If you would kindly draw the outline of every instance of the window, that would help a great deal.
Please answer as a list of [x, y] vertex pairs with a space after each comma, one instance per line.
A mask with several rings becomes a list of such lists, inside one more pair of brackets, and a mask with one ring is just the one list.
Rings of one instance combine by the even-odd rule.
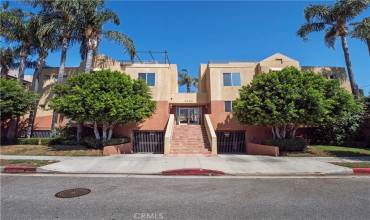
[[225, 112], [232, 112], [232, 101], [225, 101]]
[[224, 86], [240, 86], [241, 84], [240, 73], [223, 73], [223, 76]]
[[139, 77], [137, 78], [144, 80], [147, 84], [149, 86], [154, 86], [155, 84], [155, 73], [139, 73]]

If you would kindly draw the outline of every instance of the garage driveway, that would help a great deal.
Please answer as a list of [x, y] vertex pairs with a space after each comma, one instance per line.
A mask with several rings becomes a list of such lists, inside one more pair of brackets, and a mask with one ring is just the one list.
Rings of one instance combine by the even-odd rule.
[[[338, 166], [312, 158], [273, 157], [267, 156], [243, 155], [221, 155], [213, 157], [171, 157], [162, 155], [148, 154], [133, 154], [131, 155], [119, 155], [100, 157], [59, 157], [60, 162], [41, 167], [41, 170], [48, 171], [68, 173], [105, 173], [136, 174], [159, 174], [163, 171], [170, 170], [191, 168], [208, 169], [220, 171], [232, 175], [319, 175], [352, 174], [352, 169]], [[1, 159], [12, 159], [11, 156], [1, 155]], [[32, 159], [42, 159], [42, 157], [33, 156]], [[46, 159], [50, 160], [54, 157], [44, 157]], [[16, 158], [20, 159], [21, 155]]]

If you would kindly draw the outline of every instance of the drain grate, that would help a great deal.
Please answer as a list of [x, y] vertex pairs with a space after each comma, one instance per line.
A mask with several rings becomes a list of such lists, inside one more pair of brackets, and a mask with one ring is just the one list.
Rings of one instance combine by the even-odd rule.
[[91, 190], [86, 188], [73, 188], [75, 189], [70, 189], [61, 191], [55, 194], [55, 197], [60, 198], [70, 198], [82, 196], [87, 194], [91, 192]]

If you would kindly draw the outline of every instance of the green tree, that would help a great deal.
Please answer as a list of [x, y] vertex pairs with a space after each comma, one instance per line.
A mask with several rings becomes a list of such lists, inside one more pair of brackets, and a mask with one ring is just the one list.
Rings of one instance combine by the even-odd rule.
[[301, 26], [297, 33], [300, 37], [307, 41], [307, 37], [310, 33], [315, 32], [325, 31], [325, 35], [324, 39], [328, 47], [334, 48], [336, 38], [339, 36], [341, 40], [343, 50], [348, 74], [352, 90], [352, 94], [358, 97], [358, 93], [351, 64], [350, 55], [346, 38], [348, 34], [348, 22], [358, 15], [363, 11], [369, 6], [369, 0], [339, 0], [333, 5], [312, 5], [304, 9], [304, 15], [306, 20], [305, 24]]
[[120, 20], [117, 14], [116, 14], [111, 10], [104, 8], [104, 0], [91, 0], [89, 1], [81, 1], [81, 8], [84, 9], [80, 15], [82, 23], [81, 27], [81, 46], [80, 50], [81, 52], [82, 58], [85, 58], [85, 72], [90, 72], [92, 67], [93, 57], [98, 47], [101, 37], [105, 37], [107, 39], [117, 43], [123, 46], [128, 52], [132, 60], [135, 55], [135, 48], [133, 42], [129, 37], [122, 33], [118, 31], [103, 31], [103, 25], [109, 22], [109, 21], [116, 25], [120, 25]]
[[310, 72], [302, 72], [293, 67], [283, 68], [283, 71], [271, 72], [257, 75], [250, 85], [242, 87], [240, 91], [240, 98], [235, 101], [233, 107], [236, 117], [243, 123], [255, 125], [260, 125], [271, 126], [274, 139], [281, 139], [294, 138], [297, 129], [301, 126], [307, 126], [330, 125], [336, 124], [341, 119], [357, 112], [361, 112], [363, 108], [348, 92], [341, 88], [337, 80], [328, 80], [318, 74]]
[[9, 9], [9, 5], [6, 1], [2, 6], [0, 12], [0, 36], [9, 42], [17, 43], [17, 48], [14, 50], [18, 51], [19, 56], [20, 60], [18, 74], [17, 78], [20, 82], [24, 77], [24, 72], [27, 65], [27, 57], [33, 53], [35, 36], [35, 24], [34, 15], [31, 13], [25, 13], [23, 10], [16, 8]]
[[[84, 8], [81, 7], [81, 1], [77, 0], [68, 0], [70, 1], [60, 0], [51, 1], [45, 0], [33, 0], [31, 4], [35, 7], [41, 6], [40, 14], [44, 15], [43, 16], [43, 24], [41, 30], [38, 32], [42, 35], [54, 33], [58, 36], [61, 53], [60, 63], [58, 73], [57, 82], [58, 84], [63, 82], [65, 74], [65, 67], [67, 56], [67, 51], [70, 45], [82, 38], [81, 37], [80, 26], [82, 25], [81, 16], [83, 12]], [[54, 136], [56, 132], [55, 128], [58, 115], [54, 111], [53, 113], [51, 127], [51, 135]]]
[[191, 91], [191, 86], [192, 86], [196, 87], [198, 84], [198, 79], [193, 77], [189, 75], [187, 70], [185, 69], [183, 69], [180, 74], [179, 77], [179, 83], [182, 87], [182, 85], [186, 85], [187, 91], [187, 93], [190, 93]]
[[[15, 119], [19, 117], [24, 115], [34, 107], [37, 96], [36, 94], [23, 87], [21, 84], [14, 80], [7, 79], [0, 77], [0, 107], [1, 121], [4, 122]], [[7, 131], [10, 132], [10, 129]]]
[[[59, 46], [58, 41], [58, 35], [54, 32], [41, 32], [44, 24], [43, 22], [44, 18], [42, 14], [38, 14], [34, 16], [34, 23], [35, 21], [34, 27], [35, 31], [36, 31], [33, 44], [35, 52], [37, 55], [37, 61], [34, 70], [33, 78], [32, 79], [31, 90], [38, 94], [38, 90], [39, 92], [40, 75], [45, 65], [45, 61], [49, 53], [55, 50]], [[27, 137], [30, 138], [32, 134], [35, 116], [37, 112], [37, 104], [34, 109], [30, 111], [27, 130]], [[38, 99], [37, 102], [38, 105]]]
[[[89, 74], [85, 73], [81, 73], [68, 79], [65, 83], [56, 85], [53, 90], [55, 96], [50, 103], [51, 108], [55, 111], [63, 114], [73, 120], [89, 122], [94, 125], [94, 129], [95, 139], [103, 141], [110, 140], [112, 136], [114, 126], [118, 123], [136, 122], [151, 116], [155, 109], [155, 102], [151, 100], [149, 88], [142, 80], [131, 79], [129, 76], [116, 71], [104, 70]], [[100, 134], [98, 129], [98, 125], [102, 125], [102, 133]]]
[[354, 27], [354, 28], [351, 33], [351, 36], [355, 38], [357, 38], [367, 43], [369, 55], [370, 53], [370, 17], [366, 17], [368, 18], [364, 18], [361, 22], [356, 22], [352, 24]]
[[15, 62], [16, 58], [16, 56], [15, 51], [11, 48], [7, 47], [9, 48], [0, 48], [0, 60], [1, 72], [1, 76], [3, 77], [7, 76], [9, 71], [11, 68], [15, 68], [16, 64]]

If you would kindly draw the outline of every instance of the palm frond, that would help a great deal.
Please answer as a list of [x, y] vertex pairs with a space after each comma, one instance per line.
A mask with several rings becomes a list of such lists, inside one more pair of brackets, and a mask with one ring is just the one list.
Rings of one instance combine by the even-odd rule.
[[333, 26], [328, 30], [327, 30], [325, 35], [324, 38], [325, 42], [327, 46], [334, 49], [335, 47], [335, 42], [337, 35], [338, 37], [338, 32], [336, 28]]
[[370, 4], [370, 0], [338, 0], [334, 5], [332, 11], [333, 16], [338, 20], [342, 20], [343, 22], [347, 22], [352, 19], [358, 15], [363, 11], [368, 8]]
[[318, 22], [330, 22], [331, 20], [330, 11], [330, 7], [323, 5], [310, 5], [309, 7], [305, 8], [304, 12], [304, 16], [307, 22], [311, 23]]
[[369, 17], [362, 19], [362, 22], [351, 23], [353, 24], [351, 25], [355, 27], [354, 28], [351, 32], [351, 37], [357, 38], [362, 40], [365, 41], [369, 39], [370, 39], [370, 17]]
[[301, 26], [297, 32], [297, 35], [305, 40], [308, 40], [308, 35], [313, 32], [317, 32], [321, 31], [325, 29], [325, 24], [324, 22], [321, 22], [317, 23], [307, 23]]
[[116, 25], [118, 25], [120, 24], [120, 20], [118, 15], [114, 12], [112, 10], [106, 9], [104, 10], [99, 12], [96, 17], [96, 23], [100, 25], [101, 25], [109, 21], [110, 21]]
[[130, 56], [131, 60], [133, 60], [136, 54], [136, 52], [134, 44], [132, 40], [126, 35], [120, 32], [116, 31], [105, 31], [107, 32], [103, 32], [104, 37], [121, 45], [127, 50]]

